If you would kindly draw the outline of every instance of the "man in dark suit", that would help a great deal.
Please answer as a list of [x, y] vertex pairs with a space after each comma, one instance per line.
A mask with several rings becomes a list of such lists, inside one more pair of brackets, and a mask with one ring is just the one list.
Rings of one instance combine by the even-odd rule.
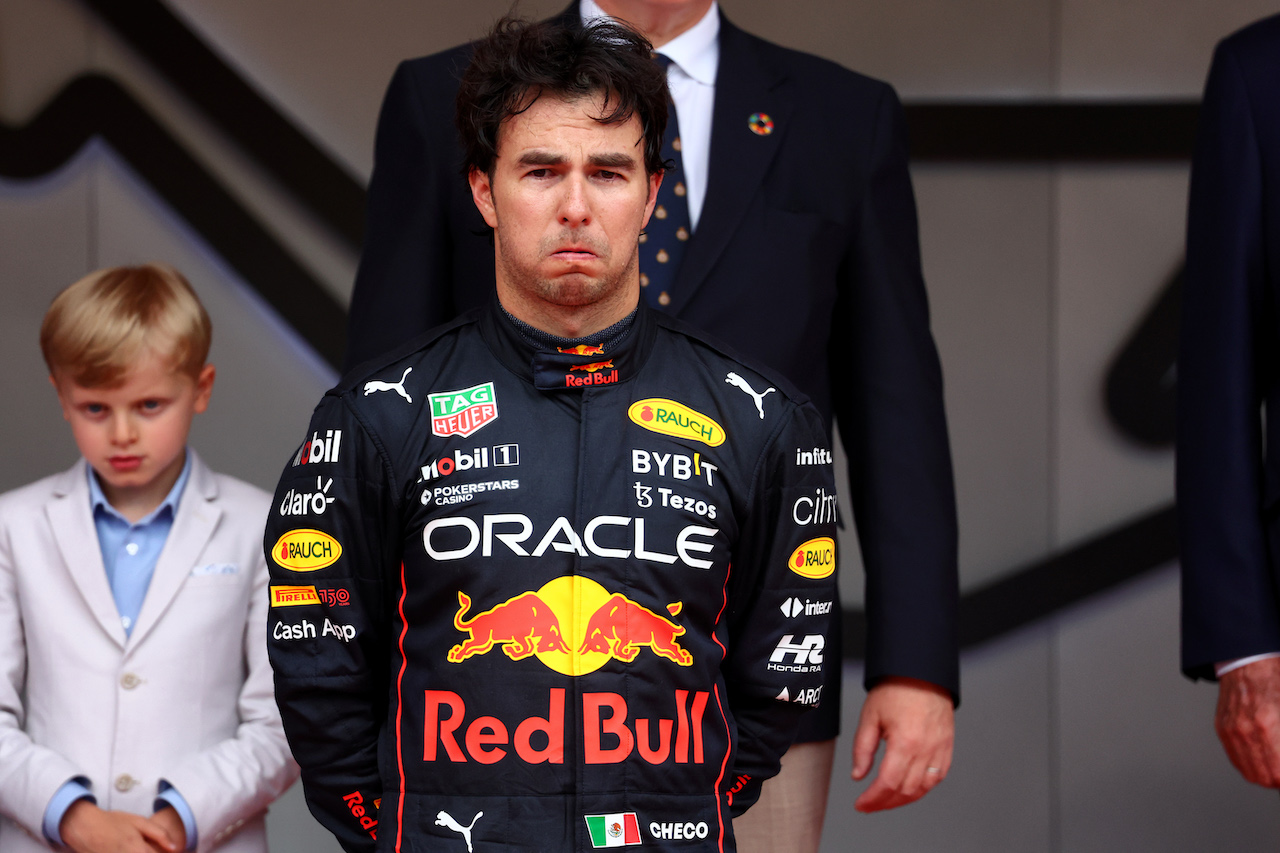
[[1178, 511], [1182, 564], [1182, 667], [1188, 677], [1220, 679], [1216, 729], [1232, 762], [1250, 782], [1280, 788], [1280, 452], [1280, 316], [1280, 101], [1280, 16], [1262, 20], [1225, 39], [1217, 48], [1206, 86], [1191, 180], [1182, 334], [1178, 365]]
[[[853, 778], [867, 776], [881, 738], [889, 744], [876, 779], [856, 802], [866, 812], [901, 805], [920, 797], [945, 777], [951, 761], [954, 702], [958, 700], [956, 520], [939, 363], [929, 328], [900, 104], [891, 88], [816, 57], [781, 48], [738, 30], [710, 0], [583, 0], [563, 13], [571, 19], [606, 13], [634, 24], [651, 39], [667, 67], [680, 137], [669, 139], [675, 172], [667, 175], [640, 254], [647, 300], [787, 376], [810, 396], [829, 423], [836, 417], [850, 464], [853, 509], [867, 572], [866, 684], [870, 689], [855, 740]], [[349, 363], [355, 364], [485, 301], [494, 286], [493, 253], [485, 226], [471, 200], [451, 119], [457, 77], [470, 52], [465, 46], [401, 64], [389, 88], [380, 118], [365, 245], [350, 313]], [[839, 679], [827, 683], [817, 712], [739, 833], [739, 849], [816, 849], [839, 720]]]

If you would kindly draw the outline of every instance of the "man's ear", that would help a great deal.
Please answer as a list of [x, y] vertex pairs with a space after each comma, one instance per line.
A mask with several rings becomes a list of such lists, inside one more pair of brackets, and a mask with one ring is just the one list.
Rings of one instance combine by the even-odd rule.
[[492, 183], [489, 174], [473, 166], [468, 175], [468, 179], [474, 202], [488, 226], [496, 229], [497, 222], [492, 190]]
[[641, 226], [642, 230], [647, 226], [655, 207], [659, 188], [662, 182], [665, 172], [661, 171], [648, 176], [649, 191], [643, 221]]

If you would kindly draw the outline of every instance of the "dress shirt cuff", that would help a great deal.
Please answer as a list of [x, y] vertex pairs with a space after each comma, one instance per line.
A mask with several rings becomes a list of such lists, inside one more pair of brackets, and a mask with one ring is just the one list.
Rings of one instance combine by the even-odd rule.
[[153, 807], [156, 812], [167, 806], [172, 806], [177, 812], [182, 821], [186, 834], [186, 845], [185, 850], [195, 850], [197, 846], [198, 836], [194, 814], [183, 796], [167, 780], [161, 779], [158, 786], [158, 794]]
[[89, 789], [90, 780], [82, 775], [68, 780], [54, 794], [44, 812], [43, 825], [43, 832], [47, 840], [60, 848], [64, 844], [60, 834], [60, 824], [66, 812], [74, 802], [84, 798], [96, 803], [96, 799]]
[[1280, 657], [1280, 651], [1259, 654], [1228, 661], [1220, 662], [1215, 665], [1215, 674], [1219, 678], [1229, 672], [1255, 662]]

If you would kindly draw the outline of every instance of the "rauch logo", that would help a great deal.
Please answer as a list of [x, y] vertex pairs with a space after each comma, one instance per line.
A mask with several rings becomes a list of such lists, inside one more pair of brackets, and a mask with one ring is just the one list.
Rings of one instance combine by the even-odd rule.
[[675, 401], [659, 398], [648, 398], [633, 403], [628, 410], [630, 420], [645, 429], [660, 434], [697, 441], [712, 447], [718, 447], [725, 442], [725, 433], [720, 424], [708, 417]]
[[799, 546], [790, 556], [789, 567], [793, 572], [806, 578], [821, 579], [831, 576], [835, 570], [835, 543], [831, 537], [821, 537], [809, 540]]
[[312, 529], [298, 529], [286, 532], [277, 541], [272, 550], [273, 560], [282, 567], [297, 572], [309, 572], [325, 568], [338, 560], [342, 552], [342, 548], [339, 542], [331, 536], [321, 531]]

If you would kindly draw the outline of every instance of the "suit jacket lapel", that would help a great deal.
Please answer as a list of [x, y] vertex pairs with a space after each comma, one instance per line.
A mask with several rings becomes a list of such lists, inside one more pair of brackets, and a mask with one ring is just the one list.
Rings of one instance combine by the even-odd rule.
[[[709, 274], [730, 241], [758, 190], [787, 130], [791, 106], [786, 94], [785, 73], [769, 66], [759, 54], [751, 38], [721, 15], [719, 42], [720, 51], [713, 114], [708, 183], [703, 210], [675, 280], [671, 313], [679, 314]], [[767, 113], [774, 121], [774, 132], [764, 137], [749, 130], [748, 119], [755, 113]]]
[[88, 607], [107, 635], [120, 647], [124, 646], [126, 638], [108, 581], [91, 513], [86, 463], [81, 459], [75, 466], [63, 473], [54, 488], [54, 496], [46, 506], [46, 514], [69, 575]]
[[212, 475], [192, 450], [192, 457], [190, 477], [180, 500], [176, 517], [158, 560], [135, 626], [129, 638], [128, 647], [132, 648], [142, 641], [159, 620], [197, 564], [201, 554], [214, 531], [222, 512], [214, 500], [217, 496], [217, 487]]

